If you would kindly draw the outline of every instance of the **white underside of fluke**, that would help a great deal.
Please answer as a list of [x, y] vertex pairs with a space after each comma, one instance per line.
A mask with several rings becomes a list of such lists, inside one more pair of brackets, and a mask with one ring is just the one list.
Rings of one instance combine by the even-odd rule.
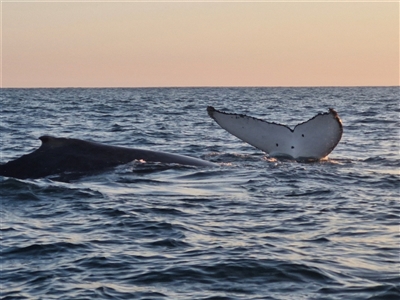
[[247, 143], [265, 152], [273, 157], [285, 157], [297, 160], [318, 160], [327, 156], [336, 146], [340, 141], [343, 131], [341, 120], [335, 110], [329, 109], [328, 113], [319, 114], [307, 121], [303, 123], [296, 125], [293, 130], [284, 125], [269, 122], [244, 115], [225, 113], [217, 110], [212, 107], [208, 107], [207, 110], [209, 115], [223, 128], [233, 135]]

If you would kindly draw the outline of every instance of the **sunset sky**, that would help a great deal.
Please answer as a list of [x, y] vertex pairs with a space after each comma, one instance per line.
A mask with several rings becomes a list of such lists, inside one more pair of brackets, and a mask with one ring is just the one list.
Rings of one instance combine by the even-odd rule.
[[94, 2], [24, 2], [2, 1], [1, 7], [2, 53], [2, 87], [128, 87], [245, 86], [399, 86], [399, 2]]

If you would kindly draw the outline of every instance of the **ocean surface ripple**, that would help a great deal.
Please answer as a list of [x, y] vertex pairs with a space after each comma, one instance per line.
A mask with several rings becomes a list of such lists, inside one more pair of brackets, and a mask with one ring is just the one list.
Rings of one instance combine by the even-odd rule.
[[[201, 158], [218, 163], [217, 169], [152, 163], [133, 162], [102, 173], [63, 182], [54, 177], [30, 180], [0, 177], [1, 219], [1, 264], [0, 299], [352, 299], [400, 299], [400, 214], [399, 87], [361, 87], [357, 88], [154, 88], [130, 89], [1, 89], [1, 164], [32, 151], [40, 145], [39, 137], [44, 134], [85, 139], [116, 145], [164, 151]], [[344, 132], [341, 142], [325, 161], [310, 163], [275, 160], [227, 133], [207, 116], [207, 105], [229, 112], [240, 113], [293, 126], [333, 107], [343, 120]]]

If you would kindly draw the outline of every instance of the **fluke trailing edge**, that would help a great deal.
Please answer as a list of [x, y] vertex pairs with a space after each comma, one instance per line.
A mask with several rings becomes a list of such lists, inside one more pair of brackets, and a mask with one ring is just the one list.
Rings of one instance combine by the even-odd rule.
[[223, 128], [233, 135], [247, 143], [265, 152], [273, 157], [283, 157], [298, 160], [318, 160], [327, 156], [334, 149], [341, 139], [343, 131], [343, 127], [340, 119], [337, 113], [334, 109], [329, 109], [329, 112], [319, 114], [307, 121], [297, 125], [292, 129], [285, 125], [278, 124], [239, 114], [232, 114], [219, 111], [210, 106], [207, 109], [208, 115], [212, 118]]
[[162, 152], [113, 146], [78, 139], [66, 138], [60, 138], [49, 136], [41, 136], [42, 145], [35, 151], [7, 163], [0, 165], [0, 175], [22, 179], [31, 178], [39, 178], [62, 173], [78, 173], [82, 174], [102, 171], [115, 166], [128, 163], [135, 160], [142, 160], [150, 162], [172, 163], [195, 166], [216, 166], [216, 164], [199, 159], [185, 156]]

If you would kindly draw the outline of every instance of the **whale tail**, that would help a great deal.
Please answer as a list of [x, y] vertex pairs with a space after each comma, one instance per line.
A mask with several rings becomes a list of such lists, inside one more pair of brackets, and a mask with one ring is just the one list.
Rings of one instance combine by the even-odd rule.
[[225, 113], [210, 106], [206, 108], [209, 116], [215, 120], [220, 126], [233, 135], [245, 142], [265, 152], [273, 157], [285, 157], [297, 160], [318, 160], [327, 156], [334, 149], [341, 139], [343, 132], [343, 128], [342, 123], [337, 113], [334, 109], [329, 109], [328, 113], [320, 113], [307, 121], [297, 125], [292, 129], [285, 125], [270, 122], [240, 114]]

